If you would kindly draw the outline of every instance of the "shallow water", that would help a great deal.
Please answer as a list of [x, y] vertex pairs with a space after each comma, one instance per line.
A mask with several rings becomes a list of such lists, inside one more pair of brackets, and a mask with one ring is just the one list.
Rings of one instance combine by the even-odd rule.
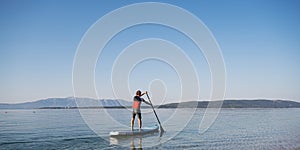
[[[190, 122], [182, 122], [183, 118], [188, 118], [189, 109], [158, 109], [157, 112], [161, 121], [163, 122], [163, 127], [166, 131], [162, 137], [157, 134], [142, 137], [115, 139], [109, 138], [108, 133], [112, 130], [123, 129], [129, 127], [131, 114], [130, 110], [124, 109], [109, 109], [105, 114], [97, 109], [92, 109], [80, 110], [81, 113], [88, 114], [83, 119], [78, 109], [37, 109], [35, 110], [0, 110], [0, 149], [112, 149], [137, 148], [142, 147], [146, 149], [156, 148], [157, 149], [296, 149], [300, 147], [300, 118], [299, 120], [300, 109], [222, 109], [215, 123], [203, 134], [198, 134], [198, 126], [206, 109], [197, 109]], [[151, 126], [156, 123], [156, 119], [150, 109], [143, 109], [143, 126]], [[115, 124], [109, 124], [104, 120], [108, 113], [117, 123]], [[177, 114], [173, 115], [176, 110]], [[85, 121], [89, 122], [88, 126]]]

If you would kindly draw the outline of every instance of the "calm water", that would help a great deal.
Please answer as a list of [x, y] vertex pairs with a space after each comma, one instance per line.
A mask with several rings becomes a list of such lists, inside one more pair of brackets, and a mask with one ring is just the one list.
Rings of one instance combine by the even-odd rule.
[[[198, 109], [191, 120], [183, 130], [180, 128], [186, 123], [181, 121], [189, 111], [188, 109], [158, 109], [157, 112], [163, 124], [166, 133], [161, 137], [156, 134], [140, 138], [133, 138], [113, 139], [109, 138], [108, 133], [113, 129], [123, 129], [129, 126], [131, 111], [124, 109], [110, 109], [109, 113], [118, 123], [113, 125], [105, 123], [105, 114], [97, 109], [80, 110], [89, 115], [87, 120], [96, 122], [91, 126], [93, 130], [85, 123], [78, 110], [0, 110], [0, 149], [125, 149], [144, 147], [145, 149], [149, 149], [153, 148], [158, 149], [299, 149], [300, 145], [300, 109], [222, 109], [215, 123], [203, 134], [198, 134], [198, 127], [204, 113], [205, 109]], [[150, 109], [145, 109], [143, 115], [144, 126], [155, 124], [155, 119], [153, 114]], [[175, 121], [166, 123], [171, 116]], [[179, 112], [176, 116], [172, 115], [175, 111]], [[149, 145], [156, 145], [150, 148]], [[97, 120], [102, 120], [102, 122], [97, 122]]]

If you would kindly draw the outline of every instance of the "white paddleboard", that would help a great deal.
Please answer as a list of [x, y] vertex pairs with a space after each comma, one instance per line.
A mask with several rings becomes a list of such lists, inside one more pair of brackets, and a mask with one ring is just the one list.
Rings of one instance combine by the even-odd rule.
[[112, 131], [108, 134], [112, 137], [125, 136], [129, 136], [144, 135], [154, 133], [159, 131], [159, 126], [157, 125], [155, 125], [151, 127], [147, 127], [140, 129], [142, 130], [136, 129], [132, 130], [134, 131], [130, 130], [114, 131]]

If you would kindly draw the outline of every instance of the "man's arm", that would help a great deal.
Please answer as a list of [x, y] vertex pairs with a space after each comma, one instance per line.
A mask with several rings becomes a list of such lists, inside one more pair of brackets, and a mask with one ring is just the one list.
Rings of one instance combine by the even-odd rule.
[[145, 92], [140, 95], [142, 96], [144, 95], [147, 94], [147, 91], [145, 91]]
[[[151, 105], [151, 103], [143, 99], [142, 99], [144, 103], [149, 104], [147, 105]], [[143, 92], [141, 96], [144, 96], [142, 95], [147, 94], [147, 91], [144, 92], [144, 94]]]
[[143, 102], [149, 105], [151, 105], [151, 103], [145, 100]]

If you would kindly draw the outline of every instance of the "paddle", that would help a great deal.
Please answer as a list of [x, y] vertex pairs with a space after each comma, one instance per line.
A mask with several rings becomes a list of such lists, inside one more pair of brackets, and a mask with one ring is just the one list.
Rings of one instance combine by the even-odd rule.
[[153, 106], [149, 96], [147, 92], [146, 94], [148, 99], [150, 103], [154, 113], [158, 122], [160, 126], [160, 132], [161, 130], [160, 135], [161, 137], [164, 132], [164, 129], [163, 129], [160, 121]]

